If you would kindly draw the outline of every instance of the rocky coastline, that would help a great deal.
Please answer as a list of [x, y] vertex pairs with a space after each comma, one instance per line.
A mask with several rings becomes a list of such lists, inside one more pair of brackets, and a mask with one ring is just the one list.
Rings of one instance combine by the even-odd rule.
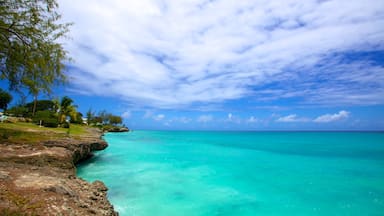
[[70, 136], [58, 138], [49, 134], [42, 134], [42, 136], [51, 136], [55, 138], [30, 145], [29, 143], [10, 143], [3, 140], [0, 144], [0, 215], [99, 215], [111, 216], [118, 215], [107, 198], [107, 188], [102, 181], [96, 181], [92, 183], [87, 182], [76, 176], [76, 164], [80, 161], [85, 160], [91, 156], [93, 151], [101, 150], [105, 149], [108, 145], [101, 137], [102, 133], [97, 129], [88, 127], [86, 135], [75, 137]]

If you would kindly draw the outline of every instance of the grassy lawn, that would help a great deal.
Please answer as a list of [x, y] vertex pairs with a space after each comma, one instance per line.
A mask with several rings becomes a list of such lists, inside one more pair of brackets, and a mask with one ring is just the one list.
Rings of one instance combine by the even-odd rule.
[[33, 144], [37, 144], [42, 141], [45, 141], [54, 139], [58, 139], [70, 136], [75, 138], [78, 136], [86, 135], [87, 133], [86, 126], [77, 125], [75, 124], [71, 124], [70, 129], [64, 128], [52, 128], [40, 127], [37, 125], [30, 123], [24, 123], [18, 122], [16, 123], [0, 123], [0, 142], [5, 143], [16, 143]]

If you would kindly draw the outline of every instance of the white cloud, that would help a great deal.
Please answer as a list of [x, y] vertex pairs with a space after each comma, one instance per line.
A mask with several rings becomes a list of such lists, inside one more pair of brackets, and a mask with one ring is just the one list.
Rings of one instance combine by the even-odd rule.
[[247, 121], [249, 123], [255, 123], [259, 121], [258, 119], [253, 116], [252, 116], [248, 118]]
[[328, 114], [322, 115], [313, 120], [315, 121], [314, 122], [320, 123], [324, 123], [337, 121], [345, 119], [349, 117], [350, 112], [349, 112], [342, 110], [337, 113], [333, 114]]
[[306, 122], [310, 121], [306, 118], [301, 118], [296, 115], [296, 114], [292, 114], [282, 117], [279, 118], [275, 121], [280, 122]]
[[[348, 51], [358, 52], [384, 49], [384, 18], [384, 5], [379, 1], [365, 1], [361, 0], [301, 1], [292, 0], [282, 1], [252, 0], [236, 1], [228, 0], [208, 1], [204, 0], [186, 1], [160, 0], [125, 1], [113, 0], [107, 1], [95, 0], [58, 0], [65, 19], [75, 23], [71, 30], [72, 40], [65, 45], [75, 60], [69, 73], [72, 78], [73, 91], [85, 94], [92, 94], [118, 97], [142, 106], [152, 107], [171, 108], [198, 103], [218, 102], [252, 96], [261, 100], [269, 100], [294, 97], [305, 98], [306, 103], [339, 103], [354, 104], [369, 103], [374, 104], [383, 103], [384, 85], [384, 68], [367, 61], [356, 61], [343, 65], [343, 59], [334, 57]], [[276, 88], [267, 90], [262, 86], [272, 82], [280, 83]], [[317, 70], [312, 67], [320, 63], [326, 66]], [[327, 77], [324, 84], [318, 81], [318, 77]], [[284, 85], [288, 82], [295, 82], [295, 88]], [[262, 88], [256, 92], [254, 88]]]
[[224, 119], [224, 122], [229, 122], [239, 124], [242, 122], [242, 119], [238, 116], [231, 114], [233, 113], [229, 113], [228, 112], [227, 117], [228, 118]]
[[213, 116], [209, 115], [202, 115], [198, 117], [197, 122], [206, 123], [212, 121], [213, 121]]
[[165, 117], [165, 115], [163, 114], [159, 114], [155, 116], [152, 118], [156, 121], [160, 121], [164, 119]]
[[124, 118], [127, 119], [131, 117], [131, 115], [132, 115], [130, 111], [126, 111], [121, 115], [123, 119]]
[[275, 121], [280, 122], [307, 122], [312, 121], [318, 123], [324, 123], [337, 121], [348, 118], [350, 113], [350, 112], [343, 110], [337, 113], [333, 114], [328, 114], [322, 115], [312, 120], [308, 118], [304, 117], [299, 117], [295, 114], [291, 114], [286, 116], [280, 117]]

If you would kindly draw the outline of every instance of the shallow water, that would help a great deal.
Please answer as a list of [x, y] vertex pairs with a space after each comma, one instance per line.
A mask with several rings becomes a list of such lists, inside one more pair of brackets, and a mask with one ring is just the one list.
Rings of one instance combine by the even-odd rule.
[[129, 133], [110, 133], [104, 136], [110, 147], [105, 150], [97, 153], [95, 157], [78, 167], [78, 176], [90, 181], [98, 179], [104, 181], [109, 188], [109, 198], [121, 215], [138, 215], [142, 216], [153, 215], [229, 215], [383, 215], [384, 209], [384, 133], [330, 132], [183, 132], [151, 131], [136, 131]]

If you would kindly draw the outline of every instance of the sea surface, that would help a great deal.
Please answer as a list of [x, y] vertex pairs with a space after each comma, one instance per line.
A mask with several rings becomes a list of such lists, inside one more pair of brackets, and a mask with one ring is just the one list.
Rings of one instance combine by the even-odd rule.
[[236, 216], [248, 215], [252, 216], [277, 215], [384, 215], [384, 133], [352, 132], [186, 132], [164, 131], [136, 131], [127, 133], [107, 133], [104, 139], [110, 144], [106, 150], [96, 153], [95, 157], [78, 166], [78, 175], [88, 181], [101, 180], [109, 187], [109, 198], [120, 215], [155, 216], [171, 216], [175, 215], [190, 216]]

